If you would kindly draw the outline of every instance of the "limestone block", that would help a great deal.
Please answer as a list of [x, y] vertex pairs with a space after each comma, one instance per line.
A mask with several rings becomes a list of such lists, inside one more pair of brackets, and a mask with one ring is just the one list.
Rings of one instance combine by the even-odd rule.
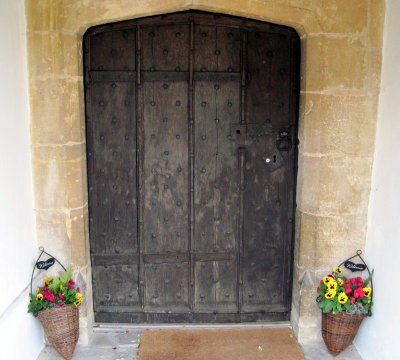
[[87, 201], [86, 164], [83, 144], [68, 146], [42, 146], [33, 148], [33, 169], [35, 189], [35, 203], [37, 209], [50, 210], [64, 210], [74, 208], [81, 208]]
[[88, 210], [86, 206], [83, 209], [71, 210], [66, 220], [67, 227], [67, 231], [71, 244], [72, 251], [71, 252], [71, 257], [73, 265], [80, 267], [85, 267], [90, 261], [89, 231], [88, 228]]
[[283, 2], [289, 5], [303, 8], [315, 12], [318, 21], [321, 25], [322, 29], [320, 32], [341, 34], [346, 33], [355, 33], [360, 32], [367, 26], [368, 16], [368, 2], [364, 0], [354, 0], [350, 1], [346, 0], [321, 0], [317, 1], [311, 0], [286, 0], [281, 2]]
[[382, 48], [383, 42], [383, 34], [385, 14], [385, 0], [373, 0], [369, 2], [370, 6], [370, 24], [369, 31], [370, 41], [373, 47], [378, 48]]
[[[382, 51], [380, 50], [377, 50], [370, 52], [370, 66], [369, 70], [370, 92], [376, 96], [376, 100], [374, 104], [376, 109], [377, 109], [377, 105], [378, 95], [380, 92], [382, 65]], [[374, 114], [376, 114], [376, 111], [374, 111]]]
[[[331, 272], [334, 266], [338, 266], [343, 261], [356, 254], [356, 250], [363, 250], [364, 246], [367, 227], [367, 218], [364, 214], [359, 216], [341, 216], [329, 217], [317, 216], [317, 238], [315, 250], [316, 254], [315, 259], [315, 271]], [[321, 280], [320, 273], [315, 273], [316, 279]]]
[[302, 63], [302, 74], [301, 91], [340, 90], [359, 90], [364, 88], [367, 75], [367, 54], [366, 47], [358, 36], [338, 36], [317, 35], [313, 36], [308, 36], [303, 46]]
[[36, 210], [36, 223], [38, 246], [43, 246], [47, 252], [51, 253], [54, 256], [67, 268], [71, 263], [71, 249], [66, 227], [65, 214], [42, 210]]
[[66, 8], [72, 8], [76, 5], [76, 0], [64, 1], [61, 2], [56, 0], [27, 0], [26, 3], [27, 25], [27, 30], [46, 31], [58, 30], [61, 29], [60, 24], [62, 24], [66, 17], [67, 17], [71, 14], [66, 11]]
[[294, 267], [293, 279], [292, 298], [292, 307], [296, 309], [297, 313], [298, 312], [300, 308], [301, 294], [301, 289], [299, 281], [299, 270], [297, 266]]
[[[300, 228], [299, 251], [298, 265], [303, 271], [306, 270], [314, 269], [315, 264], [316, 250], [316, 241], [318, 241], [318, 218], [312, 215], [300, 213]], [[300, 271], [299, 276], [302, 275]], [[299, 277], [295, 280], [298, 281]]]
[[87, 28], [91, 26], [109, 22], [115, 22], [132, 18], [185, 10], [190, 8], [191, 0], [170, 0], [166, 1], [152, 0], [141, 1], [139, 0], [119, 0], [116, 4], [115, 0], [100, 0], [102, 1], [88, 0], [84, 1], [78, 0], [70, 0], [61, 2], [57, 0], [27, 0], [28, 25], [28, 30], [57, 30], [70, 31], [83, 34]]
[[69, 142], [82, 142], [85, 138], [85, 123], [83, 99], [83, 81], [79, 79], [59, 79], [49, 78], [42, 80], [30, 80], [30, 93], [31, 99], [30, 103], [31, 109], [31, 139], [33, 144], [65, 144]]
[[33, 145], [31, 150], [32, 156], [32, 160], [38, 163], [59, 162], [76, 162], [83, 161], [86, 154], [86, 143], [72, 143], [58, 145], [51, 144], [47, 145]]
[[57, 257], [66, 267], [71, 265], [75, 268], [84, 268], [89, 261], [89, 247], [87, 227], [87, 208], [65, 211], [37, 210], [36, 214], [38, 245], [43, 246], [53, 255]]
[[32, 32], [27, 35], [28, 47], [28, 57], [29, 71], [31, 78], [35, 78], [43, 76], [50, 77], [50, 75], [73, 76], [82, 76], [83, 72], [82, 41], [82, 36], [72, 33], [50, 32]]
[[330, 216], [341, 215], [365, 215], [367, 211], [370, 190], [372, 161], [372, 157], [353, 157], [309, 156], [303, 154], [299, 159], [299, 179], [301, 179], [298, 188], [297, 202], [301, 211], [309, 214]]
[[[323, 277], [332, 271], [333, 267], [338, 265], [343, 261], [355, 254], [357, 250], [363, 250], [366, 233], [367, 223], [367, 219], [366, 215], [354, 216], [317, 216], [309, 214], [301, 213], [301, 237], [299, 241], [299, 247], [300, 251], [298, 263], [295, 265], [293, 290], [300, 290], [298, 283], [303, 280], [301, 285], [311, 282], [316, 286]], [[308, 281], [304, 281], [306, 272]]]
[[269, 22], [276, 24], [281, 24], [295, 28], [300, 35], [314, 33], [322, 33], [321, 25], [314, 11], [313, 6], [306, 7], [302, 7], [284, 0], [222, 0], [217, 2], [213, 0], [193, 0], [193, 8], [205, 11], [225, 13]]
[[299, 318], [299, 325], [302, 327], [318, 327], [320, 324], [320, 320], [318, 314], [322, 311], [317, 307], [316, 299], [318, 295], [316, 291], [317, 291], [317, 286], [303, 286], [301, 290], [301, 302]]
[[92, 279], [91, 267], [89, 266], [81, 270], [82, 274], [86, 280], [87, 284], [84, 295], [84, 299], [81, 305], [80, 314], [80, 318], [84, 318], [85, 322], [84, 323], [85, 327], [80, 331], [80, 337], [78, 342], [81, 344], [86, 344], [89, 340], [93, 332], [94, 319], [93, 304], [93, 296], [91, 279]]
[[374, 146], [376, 122], [376, 103], [374, 98], [366, 96], [340, 96], [310, 93], [304, 93], [301, 98], [301, 105], [300, 109], [302, 128], [303, 132], [300, 141], [301, 151], [307, 153], [342, 156], [348, 155], [355, 156], [372, 156], [374, 150]]

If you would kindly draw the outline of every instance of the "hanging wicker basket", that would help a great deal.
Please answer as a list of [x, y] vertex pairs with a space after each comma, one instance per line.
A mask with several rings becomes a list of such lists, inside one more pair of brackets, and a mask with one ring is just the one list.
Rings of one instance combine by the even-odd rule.
[[353, 341], [355, 337], [363, 319], [368, 315], [364, 314], [350, 314], [343, 312], [336, 314], [330, 313], [322, 313], [322, 337], [330, 353], [334, 356], [336, 356], [348, 347]]
[[66, 306], [44, 310], [38, 312], [38, 317], [44, 329], [46, 335], [50, 343], [64, 359], [71, 360], [79, 337], [79, 325], [78, 308], [73, 305], [66, 305]]

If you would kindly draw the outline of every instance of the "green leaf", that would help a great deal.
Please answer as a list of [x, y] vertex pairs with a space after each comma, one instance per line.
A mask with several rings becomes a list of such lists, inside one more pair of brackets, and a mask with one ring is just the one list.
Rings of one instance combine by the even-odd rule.
[[332, 301], [328, 300], [328, 301], [324, 307], [323, 310], [324, 313], [328, 313], [332, 311], [333, 305], [334, 305]]
[[346, 309], [346, 310], [350, 311], [351, 309], [350, 300], [348, 300], [344, 305]]
[[72, 295], [76, 294], [76, 289], [72, 288], [68, 290], [68, 295]]
[[363, 286], [364, 287], [366, 287], [369, 283], [371, 280], [374, 273], [374, 268], [368, 278], [364, 281]]

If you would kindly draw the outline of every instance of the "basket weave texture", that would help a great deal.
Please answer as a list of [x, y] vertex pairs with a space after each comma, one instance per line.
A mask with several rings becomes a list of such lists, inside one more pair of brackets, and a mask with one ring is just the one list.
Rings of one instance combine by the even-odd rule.
[[348, 347], [353, 341], [356, 335], [362, 321], [366, 316], [366, 314], [350, 314], [343, 312], [336, 314], [330, 313], [322, 313], [322, 337], [330, 353], [334, 356], [336, 356]]
[[79, 317], [78, 308], [73, 305], [68, 305], [62, 307], [43, 310], [38, 312], [38, 317], [44, 329], [46, 335], [50, 343], [64, 359], [71, 360], [79, 337]]

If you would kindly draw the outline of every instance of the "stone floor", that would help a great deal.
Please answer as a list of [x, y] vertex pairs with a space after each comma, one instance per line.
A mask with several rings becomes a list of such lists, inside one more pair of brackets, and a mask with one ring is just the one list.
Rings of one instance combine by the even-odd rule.
[[[72, 360], [137, 360], [137, 355], [140, 338], [140, 334], [143, 329], [131, 328], [124, 328], [117, 326], [113, 327], [96, 327], [88, 345], [78, 345], [74, 353]], [[363, 360], [353, 345], [349, 347], [343, 352], [336, 357], [331, 356], [328, 352], [321, 337], [320, 341], [314, 341], [304, 342], [300, 344], [303, 350], [306, 360], [329, 360], [333, 359], [340, 360]], [[54, 348], [46, 347], [36, 360], [63, 360], [63, 358], [56, 352]], [[207, 328], [205, 325], [196, 328]], [[189, 327], [192, 329], [195, 327]]]

